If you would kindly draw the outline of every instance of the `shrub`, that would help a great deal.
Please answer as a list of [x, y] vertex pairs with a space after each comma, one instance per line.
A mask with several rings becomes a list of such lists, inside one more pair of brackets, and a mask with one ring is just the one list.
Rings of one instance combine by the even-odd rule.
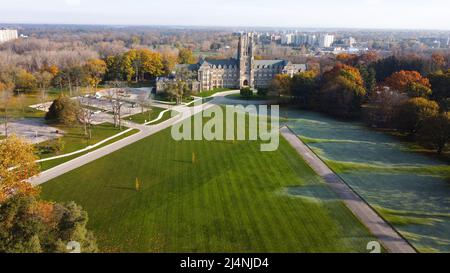
[[265, 88], [259, 88], [257, 91], [257, 95], [261, 97], [266, 97], [268, 94], [269, 90]]
[[240, 91], [240, 93], [241, 97], [248, 98], [252, 97], [253, 95], [253, 91], [249, 88], [242, 88]]
[[78, 123], [78, 115], [80, 112], [80, 105], [75, 101], [65, 96], [61, 96], [53, 102], [49, 109], [49, 111], [46, 115], [45, 119], [51, 122], [58, 123], [66, 125], [73, 125]]

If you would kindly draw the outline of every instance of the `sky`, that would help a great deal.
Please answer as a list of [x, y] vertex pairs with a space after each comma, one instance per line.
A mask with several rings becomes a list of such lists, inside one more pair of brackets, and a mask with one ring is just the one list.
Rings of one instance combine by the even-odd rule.
[[450, 30], [450, 0], [305, 0], [128, 0], [0, 0], [0, 23], [33, 23], [66, 24], [134, 25], [214, 26], [281, 27], [304, 28], [366, 28], [389, 29], [435, 29]]

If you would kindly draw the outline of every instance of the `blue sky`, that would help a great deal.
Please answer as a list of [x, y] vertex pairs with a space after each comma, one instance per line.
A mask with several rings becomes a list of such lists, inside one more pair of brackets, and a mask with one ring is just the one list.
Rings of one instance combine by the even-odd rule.
[[328, 0], [177, 0], [0, 0], [0, 23], [48, 23], [93, 24], [141, 25], [191, 25], [214, 26], [263, 26], [286, 27], [343, 27], [366, 28], [450, 29], [450, 0], [342, 0], [338, 1]]

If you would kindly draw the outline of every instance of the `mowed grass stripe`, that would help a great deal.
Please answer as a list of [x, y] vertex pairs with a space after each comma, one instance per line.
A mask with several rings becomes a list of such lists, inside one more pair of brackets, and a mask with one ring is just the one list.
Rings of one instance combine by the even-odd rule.
[[[224, 141], [172, 141], [169, 129], [159, 133], [53, 180], [43, 186], [43, 196], [49, 200], [62, 201], [74, 200], [88, 211], [90, 218], [89, 226], [96, 233], [102, 250], [114, 252], [339, 252], [364, 252], [368, 242], [374, 239], [369, 233], [340, 201], [321, 200], [319, 195], [315, 201], [283, 193], [286, 187], [301, 187], [308, 185], [326, 186], [285, 140], [281, 138], [279, 151], [268, 153], [260, 152], [260, 142], [240, 141], [235, 143]], [[136, 176], [142, 181], [142, 189], [138, 193], [134, 188]], [[192, 152], [196, 153], [196, 164], [192, 163]]]

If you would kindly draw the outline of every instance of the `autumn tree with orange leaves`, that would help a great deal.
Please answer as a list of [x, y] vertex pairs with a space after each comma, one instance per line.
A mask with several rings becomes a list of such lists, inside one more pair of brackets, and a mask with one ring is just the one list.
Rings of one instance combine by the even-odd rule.
[[409, 84], [414, 83], [422, 85], [426, 87], [431, 88], [431, 85], [428, 79], [423, 77], [422, 76], [419, 72], [415, 71], [409, 71], [401, 70], [401, 71], [393, 73], [390, 77], [387, 78], [385, 82], [387, 86], [391, 88], [400, 92], [406, 92]]
[[338, 64], [330, 71], [323, 75], [323, 85], [319, 93], [318, 102], [319, 100], [319, 108], [324, 112], [338, 117], [345, 118], [352, 117], [359, 113], [361, 107], [362, 101], [366, 94], [366, 90], [364, 86], [364, 82], [359, 70], [351, 66], [340, 64]]
[[5, 201], [10, 196], [17, 193], [35, 194], [39, 193], [30, 184], [23, 181], [35, 175], [39, 172], [39, 167], [35, 162], [37, 159], [34, 146], [22, 140], [15, 136], [12, 136], [0, 143], [0, 202]]
[[74, 203], [60, 204], [42, 200], [39, 196], [39, 188], [33, 186], [25, 180], [39, 173], [39, 167], [36, 162], [35, 150], [33, 145], [15, 136], [11, 136], [0, 143], [0, 253], [43, 253], [68, 252], [67, 246], [69, 242], [75, 241], [79, 243], [82, 252], [97, 252], [97, 245], [93, 233], [87, 230], [88, 216], [82, 208]]

